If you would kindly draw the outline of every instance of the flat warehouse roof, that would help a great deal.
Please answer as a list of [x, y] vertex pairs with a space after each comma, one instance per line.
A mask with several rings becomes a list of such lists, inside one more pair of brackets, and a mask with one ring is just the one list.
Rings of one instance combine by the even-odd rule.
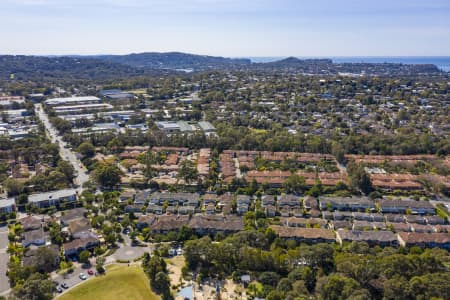
[[97, 103], [99, 104], [85, 104], [81, 105], [65, 106], [60, 106], [54, 107], [54, 110], [63, 110], [80, 109], [99, 108], [103, 107], [108, 108], [113, 108], [113, 106], [109, 104]]
[[69, 103], [86, 102], [98, 102], [102, 101], [97, 97], [93, 96], [82, 96], [78, 97], [74, 97], [58, 98], [49, 99], [45, 101], [45, 104], [48, 105], [56, 105]]

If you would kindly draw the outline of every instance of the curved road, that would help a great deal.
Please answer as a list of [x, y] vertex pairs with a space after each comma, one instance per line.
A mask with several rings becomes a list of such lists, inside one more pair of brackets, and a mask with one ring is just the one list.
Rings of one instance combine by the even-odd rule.
[[81, 192], [83, 184], [89, 180], [89, 176], [86, 168], [82, 165], [81, 161], [77, 158], [74, 152], [68, 147], [67, 143], [63, 141], [62, 137], [58, 133], [58, 132], [54, 126], [50, 122], [48, 116], [45, 112], [41, 104], [35, 104], [35, 110], [36, 114], [42, 122], [46, 128], [46, 132], [52, 143], [57, 143], [60, 149], [59, 153], [63, 159], [71, 163], [75, 170], [77, 175], [73, 182], [78, 186], [78, 191]]

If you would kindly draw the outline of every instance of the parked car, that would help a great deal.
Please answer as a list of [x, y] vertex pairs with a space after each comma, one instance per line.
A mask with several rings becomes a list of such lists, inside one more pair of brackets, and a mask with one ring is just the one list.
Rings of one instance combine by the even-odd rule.
[[90, 275], [93, 275], [94, 273], [92, 269], [90, 269], [86, 272]]
[[59, 285], [58, 287], [57, 285], [56, 290], [58, 293], [62, 293], [63, 291], [63, 290]]
[[61, 287], [65, 289], [68, 289], [69, 288], [68, 284], [64, 282], [64, 283], [61, 284]]
[[82, 280], [86, 280], [87, 278], [87, 277], [84, 273], [80, 273], [79, 278]]

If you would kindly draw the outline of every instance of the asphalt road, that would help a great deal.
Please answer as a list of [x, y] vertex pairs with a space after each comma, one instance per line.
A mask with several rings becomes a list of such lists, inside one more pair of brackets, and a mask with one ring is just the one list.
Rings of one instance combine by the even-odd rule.
[[125, 261], [127, 260], [131, 262], [136, 259], [140, 257], [146, 252], [152, 253], [153, 251], [152, 247], [146, 246], [145, 247], [139, 246], [132, 246], [131, 244], [131, 240], [129, 236], [124, 234], [121, 234], [124, 240], [124, 243], [120, 244], [119, 243], [119, 248], [115, 252], [108, 261]]
[[53, 143], [58, 143], [60, 150], [60, 154], [63, 159], [71, 163], [75, 170], [78, 176], [73, 180], [79, 187], [78, 189], [81, 193], [83, 184], [89, 180], [89, 174], [87, 174], [87, 169], [83, 166], [81, 162], [76, 156], [74, 152], [68, 147], [67, 143], [63, 141], [62, 137], [59, 135], [57, 131], [50, 122], [48, 116], [45, 112], [41, 104], [35, 104], [35, 110], [36, 114], [43, 123], [46, 129], [47, 134]]
[[0, 294], [9, 290], [10, 289], [8, 276], [7, 278], [6, 273], [7, 269], [7, 265], [9, 258], [8, 253], [6, 252], [8, 245], [8, 230], [7, 226], [3, 226], [1, 227], [0, 228]]

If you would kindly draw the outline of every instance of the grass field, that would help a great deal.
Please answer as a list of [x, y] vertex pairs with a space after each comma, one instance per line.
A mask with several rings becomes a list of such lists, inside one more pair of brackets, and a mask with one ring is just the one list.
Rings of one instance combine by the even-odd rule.
[[129, 266], [112, 265], [107, 268], [106, 275], [91, 279], [79, 285], [57, 299], [66, 300], [78, 299], [85, 300], [91, 299], [102, 300], [142, 300], [158, 300], [161, 298], [153, 293], [149, 286], [149, 281], [140, 266]]

